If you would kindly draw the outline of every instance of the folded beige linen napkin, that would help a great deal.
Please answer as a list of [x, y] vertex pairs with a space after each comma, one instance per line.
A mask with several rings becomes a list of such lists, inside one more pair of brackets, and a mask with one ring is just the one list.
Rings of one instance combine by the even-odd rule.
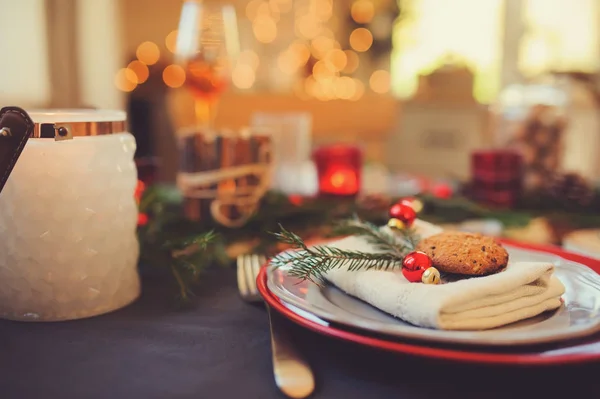
[[[494, 328], [528, 318], [561, 306], [561, 296], [565, 291], [563, 284], [553, 274], [554, 268], [553, 264], [544, 262], [517, 262], [510, 260], [506, 269], [499, 273], [482, 277], [466, 278], [438, 285], [431, 285], [407, 282], [400, 270], [380, 271], [349, 271], [344, 268], [335, 269], [324, 274], [327, 280], [348, 294], [358, 298], [385, 312], [418, 326], [449, 330], [480, 330]], [[333, 247], [371, 252], [377, 251], [361, 237], [352, 236], [326, 244]], [[438, 227], [417, 219], [415, 226], [420, 236], [424, 238], [442, 230]]]

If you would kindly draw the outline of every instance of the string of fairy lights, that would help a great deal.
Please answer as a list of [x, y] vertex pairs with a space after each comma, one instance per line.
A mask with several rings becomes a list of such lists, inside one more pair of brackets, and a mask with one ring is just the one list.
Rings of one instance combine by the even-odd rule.
[[[369, 64], [368, 53], [374, 42], [373, 30], [369, 26], [376, 15], [376, 0], [355, 0], [349, 4], [330, 0], [250, 0], [245, 8], [244, 15], [250, 25], [255, 45], [239, 54], [231, 73], [231, 83], [239, 91], [257, 89], [261, 67], [267, 77], [272, 77], [274, 72], [280, 75], [277, 81], [288, 87], [301, 99], [336, 100], [360, 100], [368, 89], [375, 93], [384, 94], [390, 91], [391, 78], [388, 68], [374, 68]], [[136, 59], [116, 73], [115, 82], [118, 89], [125, 92], [131, 92], [149, 79], [149, 67], [156, 64], [162, 57], [158, 44], [147, 41], [137, 46]], [[185, 85], [186, 74], [183, 68], [175, 63], [163, 67], [162, 78], [164, 84], [173, 89]], [[165, 39], [165, 48], [174, 54], [177, 34], [176, 30], [169, 33]], [[277, 54], [259, 55], [259, 50], [270, 46], [277, 49]], [[347, 14], [358, 26], [350, 28], [341, 18]], [[269, 62], [260, 62], [269, 58]]]

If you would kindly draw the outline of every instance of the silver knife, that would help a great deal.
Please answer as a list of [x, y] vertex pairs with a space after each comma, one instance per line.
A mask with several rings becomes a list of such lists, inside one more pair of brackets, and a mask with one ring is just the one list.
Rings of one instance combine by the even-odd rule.
[[295, 351], [293, 346], [290, 342], [287, 334], [282, 327], [275, 322], [271, 314], [271, 309], [269, 305], [265, 304], [269, 317], [270, 330], [271, 334], [272, 360], [275, 381], [277, 385], [284, 394], [291, 398], [306, 398], [314, 391], [315, 385], [314, 376], [310, 367], [300, 354]]

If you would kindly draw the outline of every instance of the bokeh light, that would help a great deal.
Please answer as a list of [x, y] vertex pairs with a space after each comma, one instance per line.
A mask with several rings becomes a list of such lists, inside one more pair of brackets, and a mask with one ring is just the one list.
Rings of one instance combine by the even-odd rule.
[[186, 78], [186, 74], [183, 68], [178, 65], [173, 64], [166, 67], [163, 71], [162, 75], [164, 83], [168, 86], [172, 88], [177, 88], [182, 86], [185, 82]]
[[136, 88], [138, 84], [137, 77], [134, 71], [128, 68], [122, 68], [116, 73], [114, 81], [115, 85], [120, 91], [127, 92], [131, 92]]
[[256, 71], [259, 66], [260, 62], [258, 54], [255, 51], [251, 50], [244, 50], [239, 54], [238, 59], [238, 63], [248, 65], [252, 67], [254, 71], [255, 69]]
[[383, 70], [375, 70], [371, 76], [369, 82], [371, 89], [375, 92], [381, 94], [387, 93], [390, 89], [391, 79], [390, 72]]
[[173, 30], [166, 36], [165, 41], [165, 45], [168, 50], [172, 53], [176, 53], [176, 46], [177, 40], [178, 30]]
[[237, 88], [242, 89], [248, 89], [252, 87], [255, 82], [256, 77], [253, 68], [249, 65], [243, 64], [239, 64], [232, 70], [232, 82]]
[[324, 60], [329, 63], [338, 71], [342, 71], [346, 67], [347, 63], [347, 56], [345, 52], [340, 49], [332, 49], [325, 55]]
[[260, 0], [252, 0], [247, 4], [246, 9], [246, 15], [248, 19], [252, 21], [257, 18], [258, 14], [258, 10], [264, 1]]
[[364, 28], [357, 28], [351, 33], [350, 38], [350, 44], [352, 48], [356, 51], [360, 52], [364, 52], [369, 50], [373, 42], [373, 37], [371, 33], [368, 29]]
[[319, 20], [323, 22], [327, 22], [331, 18], [333, 10], [333, 0], [319, 0], [311, 2], [311, 11]]
[[371, 0], [357, 0], [352, 4], [351, 9], [351, 15], [354, 21], [361, 24], [365, 24], [371, 22], [375, 14], [375, 8]]
[[346, 56], [346, 65], [343, 69], [342, 71], [343, 73], [350, 74], [354, 73], [357, 69], [359, 65], [359, 58], [358, 54], [351, 50], [345, 50], [344, 52]]
[[296, 40], [289, 46], [289, 51], [293, 53], [298, 61], [300, 67], [306, 64], [310, 58], [311, 53], [309, 48], [307, 44], [303, 43], [302, 41]]
[[365, 90], [365, 86], [364, 85], [361, 81], [357, 79], [353, 79], [353, 80], [355, 84], [355, 90], [354, 94], [350, 99], [350, 100], [355, 101], [357, 101], [361, 99], [364, 94]]
[[148, 79], [149, 75], [149, 70], [147, 66], [145, 64], [138, 60], [133, 60], [135, 61], [130, 62], [127, 68], [135, 73], [137, 80], [136, 84], [140, 84], [143, 83]]
[[336, 80], [335, 85], [335, 93], [338, 98], [347, 100], [352, 99], [356, 92], [356, 83], [352, 78], [345, 76], [340, 78]]
[[316, 80], [319, 81], [330, 79], [335, 76], [336, 76], [336, 72], [332, 65], [322, 60], [317, 61], [313, 67], [313, 75]]
[[272, 7], [276, 6], [279, 12], [282, 13], [286, 13], [291, 11], [292, 9], [293, 4], [293, 0], [270, 0], [270, 3]]
[[262, 43], [271, 43], [276, 39], [277, 35], [277, 26], [275, 22], [272, 18], [263, 16], [258, 16], [253, 22], [253, 32], [257, 40]]
[[138, 60], [147, 65], [154, 65], [159, 60], [160, 56], [160, 50], [158, 46], [153, 42], [147, 41], [142, 43], [137, 47], [136, 54]]
[[298, 68], [298, 64], [295, 57], [293, 53], [288, 50], [279, 54], [277, 61], [279, 69], [286, 74], [291, 75], [296, 72]]
[[322, 59], [326, 54], [329, 51], [335, 48], [339, 48], [339, 44], [334, 39], [323, 36], [319, 36], [311, 41], [311, 51], [314, 57], [318, 59]]
[[318, 89], [318, 84], [316, 80], [313, 76], [310, 76], [305, 79], [304, 84], [304, 88], [306, 93], [312, 97], [317, 97], [316, 93]]
[[321, 33], [322, 29], [320, 24], [318, 20], [313, 14], [307, 14], [300, 17], [296, 20], [296, 34], [306, 39], [312, 39], [316, 37]]
[[272, 9], [269, 3], [265, 1], [262, 1], [257, 8], [256, 13], [256, 18], [264, 17], [269, 18], [271, 17]]

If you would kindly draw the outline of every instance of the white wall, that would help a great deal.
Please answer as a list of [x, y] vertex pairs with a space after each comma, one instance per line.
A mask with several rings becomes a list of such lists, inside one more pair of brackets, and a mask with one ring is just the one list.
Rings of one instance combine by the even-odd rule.
[[83, 105], [107, 109], [125, 109], [124, 96], [115, 88], [114, 77], [117, 71], [123, 67], [123, 56], [121, 24], [121, 17], [119, 5], [119, 0], [104, 0], [100, 1], [78, 0], [77, 8], [78, 55], [80, 100]]
[[14, 105], [29, 108], [46, 106], [50, 99], [49, 65], [48, 65], [44, 0], [0, 0], [0, 52], [1, 56], [0, 63], [0, 106]]

